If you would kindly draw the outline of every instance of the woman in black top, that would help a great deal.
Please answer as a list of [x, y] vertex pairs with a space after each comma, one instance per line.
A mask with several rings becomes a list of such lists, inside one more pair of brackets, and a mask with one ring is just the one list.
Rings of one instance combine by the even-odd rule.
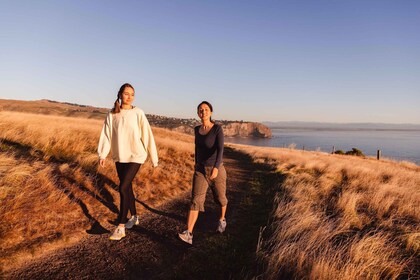
[[200, 211], [204, 212], [204, 205], [206, 193], [209, 186], [211, 187], [215, 201], [221, 208], [221, 212], [217, 230], [221, 233], [225, 231], [226, 225], [225, 213], [227, 208], [226, 187], [226, 172], [223, 163], [224, 136], [222, 127], [211, 120], [211, 116], [213, 111], [212, 105], [208, 101], [203, 101], [197, 106], [197, 111], [202, 123], [200, 126], [195, 127], [195, 170], [193, 180], [192, 196], [189, 214], [187, 224], [187, 229], [183, 232], [179, 234], [179, 238], [185, 242], [192, 244], [192, 232]]

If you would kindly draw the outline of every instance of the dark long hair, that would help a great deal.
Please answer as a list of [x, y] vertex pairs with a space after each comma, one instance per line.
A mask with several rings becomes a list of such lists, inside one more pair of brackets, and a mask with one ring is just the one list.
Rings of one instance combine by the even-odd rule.
[[121, 105], [119, 101], [121, 98], [122, 100], [122, 94], [127, 86], [133, 89], [134, 91], [134, 87], [130, 84], [128, 83], [124, 83], [120, 88], [118, 92], [116, 102], [115, 100], [114, 106], [112, 110], [112, 112], [113, 114], [120, 113], [120, 109]]
[[[209, 107], [211, 112], [213, 112], [213, 106], [207, 101], [202, 101], [197, 107], [197, 113], [198, 111], [200, 106], [204, 104], [208, 106]], [[210, 116], [210, 120], [213, 124], [214, 122], [211, 118]]]

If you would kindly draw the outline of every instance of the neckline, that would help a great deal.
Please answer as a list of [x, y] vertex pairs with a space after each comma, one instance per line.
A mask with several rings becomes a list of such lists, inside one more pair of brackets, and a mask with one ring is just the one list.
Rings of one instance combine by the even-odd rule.
[[132, 105], [131, 104], [132, 108], [128, 109], [125, 109], [121, 107], [120, 110], [124, 110], [127, 111], [132, 110], [136, 107]]
[[209, 134], [211, 130], [215, 127], [216, 124], [213, 124], [213, 125], [210, 129], [206, 134], [202, 134], [201, 135], [200, 130], [201, 124], [198, 129], [198, 134], [202, 136], [205, 136]]

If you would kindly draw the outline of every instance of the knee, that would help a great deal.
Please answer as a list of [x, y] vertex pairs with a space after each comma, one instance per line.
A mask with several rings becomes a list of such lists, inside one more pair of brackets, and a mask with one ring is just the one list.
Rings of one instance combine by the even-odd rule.
[[221, 195], [218, 195], [217, 198], [217, 203], [222, 207], [226, 206], [228, 204], [228, 200], [225, 194]]
[[191, 200], [190, 209], [190, 210], [201, 211], [199, 212], [204, 212], [204, 209], [205, 195], [200, 195], [196, 196], [193, 196]]
[[127, 195], [129, 194], [132, 187], [131, 183], [121, 183], [119, 187], [119, 191], [121, 195]]

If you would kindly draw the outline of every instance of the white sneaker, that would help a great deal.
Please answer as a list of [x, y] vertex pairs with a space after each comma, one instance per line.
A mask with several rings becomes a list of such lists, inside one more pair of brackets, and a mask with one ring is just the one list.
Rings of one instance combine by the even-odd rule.
[[222, 220], [219, 220], [217, 231], [221, 233], [223, 233], [225, 231], [227, 224], [226, 219]]
[[192, 245], [193, 234], [192, 236], [192, 234], [187, 231], [189, 230], [185, 230], [184, 232], [178, 234], [179, 238], [183, 241], [187, 243]]
[[113, 233], [109, 238], [111, 240], [120, 240], [125, 237], [125, 228], [123, 227], [118, 226]]
[[129, 219], [125, 225], [125, 228], [130, 229], [135, 225], [139, 225], [139, 219], [137, 215], [135, 215], [133, 216]]

